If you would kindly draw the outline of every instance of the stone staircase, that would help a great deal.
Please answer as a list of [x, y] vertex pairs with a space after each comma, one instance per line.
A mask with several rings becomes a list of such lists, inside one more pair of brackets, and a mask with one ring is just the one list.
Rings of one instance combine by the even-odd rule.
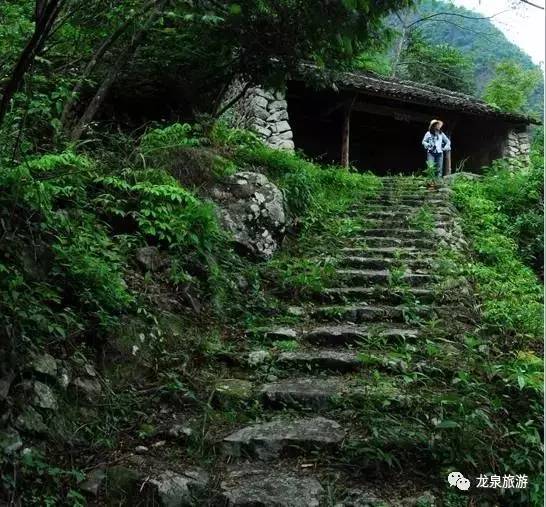
[[[369, 475], [365, 470], [374, 469], [373, 462], [356, 473], [350, 450], [360, 443], [365, 449], [372, 442], [366, 422], [345, 409], [348, 405], [369, 404], [404, 428], [412, 426], [404, 418], [404, 408], [412, 394], [402, 386], [384, 394], [370, 379], [382, 374], [386, 384], [399, 387], [398, 374], [427, 373], [441, 377], [450, 375], [422, 356], [415, 359], [389, 357], [386, 350], [401, 343], [408, 350], [417, 350], [425, 340], [442, 349], [442, 359], [456, 362], [459, 352], [456, 343], [434, 335], [425, 325], [428, 321], [448, 320], [452, 323], [467, 313], [460, 296], [469, 292], [463, 279], [450, 288], [443, 287], [442, 251], [465, 246], [446, 187], [429, 188], [424, 180], [416, 178], [383, 178], [383, 188], [376, 197], [350, 209], [348, 215], [362, 220], [367, 227], [350, 239], [340, 252], [337, 268], [338, 285], [326, 289], [307, 305], [299, 326], [272, 328], [263, 331], [263, 339], [274, 345], [276, 340], [297, 340], [297, 350], [280, 352], [274, 357], [275, 377], [257, 388], [257, 398], [263, 407], [263, 421], [240, 428], [226, 436], [221, 443], [221, 451], [228, 464], [221, 474], [221, 495], [225, 505], [307, 507], [323, 505], [345, 506], [384, 505], [426, 505], [427, 497], [434, 506], [433, 485], [421, 482], [414, 490], [382, 472]], [[401, 431], [403, 443], [393, 440], [388, 443], [388, 451], [400, 461], [414, 452], [416, 469], [427, 450], [423, 441], [412, 441], [411, 431]], [[433, 397], [422, 402], [435, 403]]]

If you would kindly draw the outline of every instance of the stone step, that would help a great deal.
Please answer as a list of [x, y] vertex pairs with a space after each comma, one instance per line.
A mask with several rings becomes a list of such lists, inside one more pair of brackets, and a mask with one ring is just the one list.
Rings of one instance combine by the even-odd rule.
[[433, 258], [436, 256], [436, 252], [426, 249], [418, 248], [414, 246], [410, 247], [402, 247], [398, 246], [382, 247], [360, 246], [354, 246], [352, 247], [343, 247], [341, 251], [352, 256], [366, 256], [390, 258], [398, 258], [402, 259], [419, 257], [428, 258]]
[[410, 206], [447, 206], [450, 200], [436, 196], [411, 196], [381, 195], [378, 196], [369, 198], [366, 202], [370, 205], [379, 204], [383, 204], [393, 206], [405, 205]]
[[362, 256], [346, 256], [339, 259], [339, 265], [359, 269], [386, 269], [400, 265], [410, 268], [413, 270], [434, 269], [436, 263], [435, 263], [434, 259], [419, 259], [409, 258], [402, 260], [377, 256], [378, 257]]
[[222, 450], [224, 455], [232, 458], [251, 457], [266, 461], [273, 460], [286, 455], [301, 454], [308, 451], [325, 450], [335, 450], [341, 443], [345, 437], [345, 432], [337, 422], [323, 417], [314, 417], [291, 420], [283, 419], [277, 419], [269, 422], [259, 423], [242, 428], [224, 438]]
[[411, 238], [409, 239], [417, 238], [425, 236], [434, 236], [434, 229], [427, 231], [422, 230], [418, 229], [394, 227], [378, 227], [376, 228], [372, 228], [366, 229], [360, 232], [358, 236], [369, 237], [386, 237], [390, 236], [398, 238]]
[[280, 354], [277, 359], [278, 365], [286, 368], [299, 369], [305, 371], [319, 370], [322, 371], [337, 371], [342, 372], [355, 371], [362, 368], [363, 364], [357, 352], [345, 350], [319, 349], [314, 350], [291, 352], [285, 352]]
[[339, 280], [344, 282], [348, 286], [388, 285], [399, 284], [414, 286], [420, 286], [430, 284], [439, 281], [437, 277], [431, 274], [407, 272], [393, 280], [392, 273], [388, 270], [349, 269], [339, 269], [335, 271]]
[[410, 247], [433, 248], [438, 246], [438, 241], [434, 239], [424, 238], [401, 238], [386, 236], [364, 236], [358, 235], [354, 237], [354, 243], [361, 244], [371, 247]]
[[324, 320], [336, 320], [354, 323], [377, 322], [404, 322], [409, 315], [416, 315], [420, 317], [428, 317], [432, 312], [431, 307], [420, 307], [416, 310], [403, 305], [394, 306], [388, 305], [376, 305], [354, 304], [350, 305], [324, 306], [315, 308], [312, 313], [313, 317]]
[[372, 202], [366, 201], [365, 205], [349, 209], [346, 213], [356, 212], [361, 215], [373, 212], [383, 211], [403, 213], [418, 213], [425, 209], [433, 214], [448, 214], [452, 215], [457, 213], [454, 206], [447, 202], [439, 203], [430, 203], [432, 202], [411, 204], [403, 203], [392, 203]]
[[343, 391], [343, 382], [342, 378], [336, 377], [305, 377], [303, 378], [290, 378], [266, 384], [260, 390], [264, 403], [274, 407], [282, 407], [287, 406], [299, 408], [310, 408], [316, 410], [324, 409], [331, 406], [333, 398], [340, 395]]
[[[368, 220], [408, 220], [415, 219], [419, 213], [419, 209], [411, 212], [390, 210], [384, 209], [386, 210], [376, 210], [374, 211], [360, 210], [360, 214]], [[430, 215], [433, 220], [453, 220], [454, 216], [453, 214], [446, 212], [431, 212]]]
[[222, 505], [233, 507], [265, 506], [286, 507], [319, 507], [321, 498], [324, 491], [317, 479], [308, 475], [298, 474], [284, 470], [278, 470], [271, 467], [263, 469], [254, 465], [245, 466], [247, 467], [230, 470], [221, 482], [222, 498]]
[[[424, 233], [427, 234], [433, 234], [437, 233], [436, 229], [452, 230], [458, 227], [454, 222], [455, 221], [448, 222], [444, 220], [433, 220], [430, 224], [430, 228], [428, 225], [425, 227], [415, 223], [411, 217], [406, 217], [402, 219], [395, 218], [389, 219], [366, 219], [365, 224], [368, 229], [364, 229], [363, 232], [375, 229], [389, 231], [398, 230], [402, 235], [409, 234], [405, 231], [418, 231], [418, 237]], [[396, 232], [392, 232], [391, 235], [397, 235]]]
[[395, 304], [403, 304], [414, 299], [423, 303], [433, 302], [437, 297], [436, 291], [430, 288], [412, 287], [400, 289], [385, 287], [338, 287], [325, 289], [317, 296], [324, 301], [364, 301], [387, 302]]
[[420, 332], [416, 329], [400, 327], [370, 326], [359, 326], [346, 324], [334, 326], [333, 325], [320, 327], [310, 330], [303, 334], [303, 339], [313, 344], [331, 346], [352, 344], [363, 341], [367, 341], [374, 338], [381, 338], [388, 341], [397, 340], [416, 339]]

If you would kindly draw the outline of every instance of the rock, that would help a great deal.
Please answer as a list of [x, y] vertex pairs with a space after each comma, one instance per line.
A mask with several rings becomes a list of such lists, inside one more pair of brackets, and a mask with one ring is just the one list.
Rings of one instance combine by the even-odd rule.
[[190, 427], [182, 424], [174, 424], [164, 432], [164, 435], [170, 438], [175, 439], [186, 439], [192, 435], [193, 431]]
[[337, 378], [297, 378], [295, 379], [288, 379], [264, 385], [260, 392], [267, 402], [276, 405], [283, 405], [318, 409], [322, 409], [331, 405], [333, 397], [342, 393], [342, 384]]
[[7, 455], [13, 454], [17, 451], [23, 447], [23, 443], [19, 434], [14, 428], [10, 428], [0, 430], [0, 454]]
[[232, 405], [247, 401], [251, 399], [253, 395], [253, 384], [249, 381], [241, 379], [223, 379], [216, 384], [214, 398], [222, 407], [228, 407]]
[[141, 266], [147, 271], [151, 271], [152, 272], [157, 271], [168, 265], [168, 257], [161, 252], [157, 247], [153, 246], [148, 246], [140, 248], [136, 251], [136, 259]]
[[[287, 110], [280, 110], [268, 116], [267, 121], [270, 122], [277, 122], [289, 119]], [[290, 130], [290, 125], [288, 127]]]
[[279, 327], [280, 328], [268, 329], [264, 331], [264, 338], [275, 341], [282, 340], [293, 340], [297, 339], [298, 335], [297, 331], [291, 328]]
[[140, 445], [135, 448], [135, 453], [138, 454], [145, 454], [150, 450], [145, 446]]
[[261, 136], [266, 139], [270, 137], [272, 135], [272, 131], [271, 129], [267, 127], [263, 127], [258, 125], [254, 125], [253, 128], [254, 131]]
[[221, 483], [222, 497], [226, 506], [231, 507], [318, 507], [323, 488], [315, 478], [295, 475], [290, 473], [268, 470], [252, 469], [231, 471], [226, 479]]
[[284, 200], [282, 192], [262, 174], [250, 172], [241, 172], [227, 178], [223, 184], [214, 188], [211, 193], [218, 206], [217, 212], [221, 223], [233, 236], [234, 243], [244, 252], [255, 257], [266, 259], [271, 257], [278, 247], [284, 236], [286, 223], [286, 217], [284, 209]]
[[88, 403], [93, 404], [100, 396], [102, 389], [100, 382], [95, 378], [88, 378], [78, 377], [72, 381], [71, 385], [76, 395], [81, 399]]
[[18, 415], [14, 423], [17, 428], [22, 431], [35, 434], [42, 434], [47, 432], [47, 428], [40, 413], [33, 408], [31, 405], [25, 407], [22, 413]]
[[257, 119], [261, 120], [265, 122], [268, 118], [270, 114], [266, 107], [259, 107], [255, 106], [254, 109], [254, 113], [255, 117], [254, 121]]
[[85, 480], [79, 485], [79, 489], [83, 490], [85, 492], [94, 496], [98, 495], [101, 489], [104, 484], [106, 477], [106, 471], [102, 468], [98, 468], [89, 472], [86, 476]]
[[43, 383], [35, 380], [32, 384], [32, 399], [31, 401], [32, 405], [45, 409], [53, 410], [57, 410], [58, 406], [57, 399], [51, 387]]
[[340, 503], [335, 505], [335, 507], [388, 507], [388, 504], [376, 497], [374, 494], [365, 492], [359, 489], [351, 489], [347, 494], [344, 500]]
[[208, 490], [209, 477], [207, 473], [200, 469], [196, 469], [186, 471], [182, 473], [177, 473], [167, 470], [163, 472], [158, 476], [147, 482], [155, 489], [152, 493], [154, 500], [159, 500], [159, 504], [153, 503], [162, 507], [191, 507], [196, 505], [200, 505], [199, 498]]
[[140, 477], [139, 473], [134, 470], [121, 465], [109, 467], [106, 471], [105, 490], [105, 495], [112, 504], [119, 505], [131, 505], [131, 501], [139, 494], [139, 487]]
[[268, 111], [271, 113], [276, 112], [282, 110], [287, 110], [287, 104], [286, 100], [276, 100], [272, 102], [271, 102], [267, 105]]
[[288, 131], [284, 131], [277, 134], [277, 138], [281, 140], [292, 140], [293, 138], [293, 134], [291, 130], [286, 130]]
[[265, 108], [269, 109], [268, 104], [268, 100], [265, 98], [261, 96], [255, 96], [253, 100], [255, 107], [260, 108], [267, 109]]
[[359, 369], [364, 364], [359, 360], [357, 352], [350, 352], [334, 350], [317, 350], [319, 351], [301, 352], [286, 352], [279, 355], [278, 362], [284, 366], [300, 368], [304, 370], [313, 369], [329, 370], [348, 371]]
[[249, 353], [247, 359], [248, 364], [251, 366], [257, 366], [266, 362], [271, 359], [271, 355], [268, 351], [264, 350], [257, 350]]
[[57, 364], [55, 359], [51, 355], [47, 353], [42, 353], [44, 354], [37, 355], [33, 357], [29, 365], [32, 370], [37, 373], [53, 378], [55, 378], [57, 374]]
[[262, 460], [271, 460], [277, 458], [283, 451], [292, 450], [309, 450], [322, 449], [334, 447], [341, 443], [345, 436], [345, 432], [337, 422], [321, 417], [290, 420], [277, 420], [245, 427], [226, 437], [223, 441], [223, 451], [226, 456], [239, 457], [246, 455], [254, 456]]
[[4, 377], [0, 379], [0, 401], [4, 401], [7, 397], [9, 393], [10, 388], [15, 377], [15, 374], [12, 372], [7, 373]]
[[301, 316], [305, 315], [305, 311], [303, 308], [296, 306], [291, 306], [287, 308], [287, 313], [292, 316]]

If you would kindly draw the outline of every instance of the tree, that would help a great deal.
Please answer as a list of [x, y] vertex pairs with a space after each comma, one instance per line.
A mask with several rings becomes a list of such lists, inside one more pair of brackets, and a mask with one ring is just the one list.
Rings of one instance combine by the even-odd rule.
[[497, 65], [495, 77], [488, 83], [484, 91], [484, 99], [490, 104], [508, 112], [524, 112], [531, 94], [541, 79], [540, 71], [537, 69], [526, 70], [516, 63], [511, 61], [506, 61]]
[[434, 85], [454, 91], [470, 94], [475, 93], [476, 89], [474, 75], [474, 65], [471, 59], [458, 49], [447, 44], [431, 44], [424, 39], [419, 32], [413, 32], [406, 47], [402, 52], [399, 63], [400, 69], [400, 75], [414, 81]]

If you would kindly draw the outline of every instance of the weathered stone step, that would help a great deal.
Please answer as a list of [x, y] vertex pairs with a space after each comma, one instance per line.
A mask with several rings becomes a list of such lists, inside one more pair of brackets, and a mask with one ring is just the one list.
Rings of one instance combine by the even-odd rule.
[[387, 247], [355, 246], [352, 247], [343, 247], [341, 251], [350, 255], [359, 256], [367, 256], [391, 258], [395, 258], [399, 257], [400, 259], [422, 257], [425, 258], [435, 258], [436, 252], [426, 249], [418, 248], [414, 246], [408, 247], [393, 246]]
[[415, 329], [399, 327], [373, 327], [350, 325], [338, 325], [336, 326], [326, 326], [315, 328], [303, 334], [303, 338], [310, 343], [329, 346], [351, 344], [376, 338], [382, 338], [388, 341], [397, 340], [415, 339], [419, 335], [419, 331]]
[[385, 237], [392, 236], [398, 238], [417, 238], [425, 236], [434, 236], [434, 228], [430, 231], [426, 231], [418, 229], [394, 227], [378, 227], [376, 228], [372, 228], [366, 229], [360, 232], [359, 236], [369, 237], [367, 236], [378, 237]]
[[345, 432], [339, 424], [335, 421], [321, 417], [290, 420], [280, 419], [248, 426], [238, 430], [223, 439], [223, 452], [225, 456], [237, 458], [248, 456], [267, 461], [276, 459], [287, 454], [299, 454], [316, 450], [332, 450], [339, 446], [345, 436]]
[[402, 304], [408, 302], [408, 300], [415, 299], [421, 302], [433, 302], [437, 297], [436, 291], [430, 288], [411, 287], [402, 289], [398, 288], [382, 287], [338, 287], [325, 289], [319, 294], [319, 298], [325, 301], [374, 301], [378, 302], [382, 301], [397, 304]]
[[293, 352], [285, 352], [280, 354], [277, 360], [278, 365], [286, 368], [299, 369], [305, 371], [310, 371], [315, 370], [326, 371], [330, 370], [343, 372], [359, 370], [364, 366], [357, 352], [345, 350], [317, 349], [315, 350]]
[[392, 273], [388, 270], [349, 269], [340, 269], [335, 271], [339, 280], [345, 282], [348, 286], [369, 285], [392, 285], [396, 282], [397, 285], [404, 284], [402, 285], [420, 286], [433, 283], [438, 280], [436, 276], [430, 274], [407, 272], [400, 276], [394, 279]]
[[409, 258], [402, 261], [397, 259], [377, 256], [378, 257], [360, 256], [346, 256], [339, 259], [339, 265], [360, 269], [387, 269], [391, 267], [403, 264], [404, 266], [414, 270], [425, 269], [433, 269], [435, 265], [434, 259], [419, 259]]
[[431, 213], [456, 214], [456, 211], [452, 204], [447, 202], [437, 203], [433, 203], [431, 202], [410, 204], [406, 203], [386, 203], [366, 201], [364, 205], [347, 210], [347, 213], [355, 212], [366, 215], [368, 213], [382, 211], [405, 213], [419, 213], [424, 208]]
[[263, 469], [254, 465], [248, 465], [243, 468], [230, 470], [221, 484], [222, 496], [222, 505], [229, 507], [248, 507], [252, 506], [263, 507], [318, 507], [324, 490], [316, 478], [301, 474], [271, 468]]
[[424, 196], [421, 197], [417, 196], [397, 196], [393, 195], [389, 196], [383, 195], [379, 196], [370, 198], [366, 201], [369, 205], [382, 204], [392, 206], [394, 207], [403, 205], [410, 206], [428, 206], [432, 207], [439, 206], [448, 206], [449, 200], [444, 198]]
[[306, 377], [302, 378], [290, 378], [266, 384], [261, 388], [260, 392], [266, 404], [274, 407], [283, 406], [310, 408], [317, 410], [330, 407], [332, 404], [333, 397], [338, 396], [343, 392], [343, 382], [342, 378], [336, 377]]
[[427, 306], [423, 306], [416, 309], [411, 309], [403, 305], [394, 306], [390, 305], [376, 305], [355, 304], [351, 305], [324, 306], [315, 308], [312, 314], [315, 318], [342, 321], [355, 323], [374, 322], [404, 322], [408, 314], [417, 315], [422, 317], [430, 315], [432, 310]]
[[[385, 209], [383, 210], [375, 210], [367, 211], [365, 208], [358, 213], [368, 220], [408, 220], [416, 219], [419, 215], [419, 209], [415, 210], [411, 212], [390, 210]], [[452, 213], [435, 211], [430, 213], [431, 218], [436, 221], [439, 220], [453, 220], [454, 216]]]
[[359, 235], [354, 237], [354, 243], [360, 244], [363, 243], [367, 246], [374, 247], [411, 247], [432, 248], [437, 247], [439, 241], [426, 238], [401, 238], [385, 236], [363, 236]]

